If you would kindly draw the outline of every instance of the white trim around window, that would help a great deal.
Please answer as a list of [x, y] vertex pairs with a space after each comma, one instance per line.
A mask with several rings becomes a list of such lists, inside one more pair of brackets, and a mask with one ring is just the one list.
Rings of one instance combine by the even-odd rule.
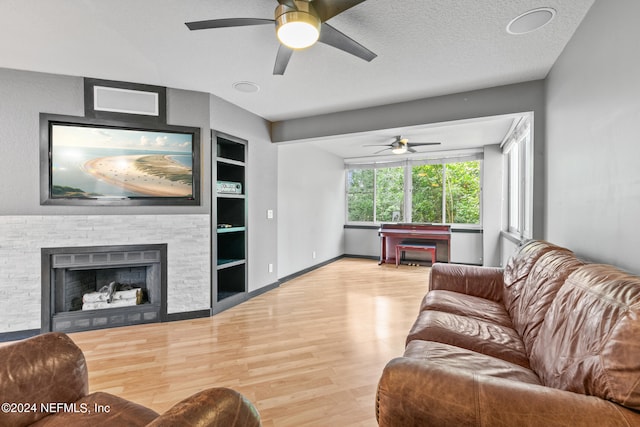
[[528, 116], [521, 119], [503, 146], [503, 153], [505, 157], [507, 188], [507, 222], [506, 231], [519, 238], [524, 239], [532, 237], [533, 212], [533, 129], [531, 118]]

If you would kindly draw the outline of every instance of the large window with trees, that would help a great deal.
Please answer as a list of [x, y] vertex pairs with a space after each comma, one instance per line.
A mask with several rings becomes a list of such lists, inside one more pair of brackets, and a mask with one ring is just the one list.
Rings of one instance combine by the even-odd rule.
[[347, 216], [351, 222], [374, 222], [375, 180], [375, 169], [353, 169], [348, 171], [347, 182], [347, 203], [348, 211]]
[[440, 164], [422, 165], [412, 167], [412, 221], [416, 222], [443, 223], [442, 207], [444, 182], [444, 165]]
[[370, 164], [347, 165], [347, 190], [347, 223], [413, 222], [428, 223], [473, 224], [479, 225], [481, 221], [481, 159], [479, 154], [461, 158], [430, 160], [407, 160], [403, 162]]
[[401, 221], [404, 216], [404, 167], [389, 167], [375, 170], [376, 174], [375, 186], [376, 190], [375, 217], [377, 222], [394, 222]]
[[446, 180], [443, 191], [445, 200], [443, 212], [445, 216], [444, 223], [467, 224], [480, 224], [480, 161], [463, 162], [449, 163], [445, 165], [446, 171], [445, 176]]

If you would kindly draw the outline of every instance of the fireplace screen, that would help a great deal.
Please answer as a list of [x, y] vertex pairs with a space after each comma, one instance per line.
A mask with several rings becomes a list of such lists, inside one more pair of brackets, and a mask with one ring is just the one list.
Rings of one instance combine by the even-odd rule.
[[42, 330], [69, 332], [162, 321], [166, 315], [166, 245], [139, 245], [68, 248], [42, 248]]

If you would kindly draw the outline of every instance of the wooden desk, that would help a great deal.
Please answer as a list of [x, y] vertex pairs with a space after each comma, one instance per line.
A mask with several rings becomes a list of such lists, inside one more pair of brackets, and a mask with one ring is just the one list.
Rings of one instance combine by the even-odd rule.
[[415, 242], [437, 244], [438, 240], [446, 242], [446, 251], [447, 257], [446, 262], [450, 262], [450, 243], [451, 231], [449, 225], [419, 224], [407, 224], [382, 224], [378, 232], [381, 244], [381, 248], [379, 264], [395, 262], [395, 251], [395, 246], [404, 242]]

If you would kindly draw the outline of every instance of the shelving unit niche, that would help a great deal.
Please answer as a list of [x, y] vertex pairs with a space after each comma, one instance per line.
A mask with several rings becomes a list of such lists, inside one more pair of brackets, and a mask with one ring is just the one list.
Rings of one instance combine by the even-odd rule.
[[229, 232], [225, 230], [218, 230], [217, 237], [218, 242], [217, 247], [217, 262], [218, 268], [225, 268], [228, 264], [233, 263], [237, 264], [246, 262], [245, 255], [245, 236], [243, 231], [233, 231]]
[[219, 196], [217, 199], [217, 228], [220, 233], [228, 230], [224, 230], [230, 228], [236, 229], [245, 227], [245, 197], [237, 198]]
[[225, 284], [225, 285], [218, 289], [217, 293], [218, 301], [233, 297], [242, 294], [246, 291], [245, 285], [246, 281], [246, 269], [244, 264], [239, 265], [234, 265], [224, 269], [218, 270], [218, 281]]
[[215, 276], [212, 282], [213, 307], [222, 301], [228, 302], [240, 297], [247, 292], [247, 229], [246, 225], [247, 211], [246, 182], [246, 167], [247, 147], [246, 142], [233, 137], [213, 132], [212, 138], [216, 143], [216, 156], [215, 160], [216, 170], [215, 202], [215, 227], [217, 231], [214, 245], [216, 260]]

